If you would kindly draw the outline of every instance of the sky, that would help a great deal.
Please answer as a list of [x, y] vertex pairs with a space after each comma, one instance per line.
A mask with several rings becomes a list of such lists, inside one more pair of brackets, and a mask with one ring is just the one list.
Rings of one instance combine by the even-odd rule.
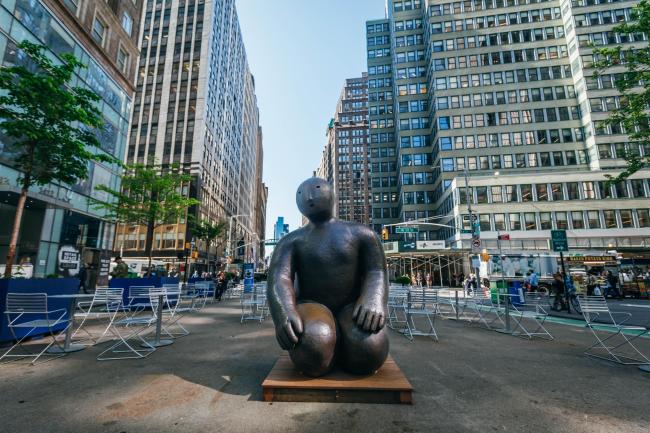
[[326, 140], [326, 127], [335, 110], [345, 79], [360, 76], [366, 69], [365, 38], [365, 20], [384, 18], [384, 0], [237, 0], [236, 4], [250, 68], [254, 76], [263, 135], [264, 157], [264, 180], [269, 189], [266, 238], [273, 238], [273, 226], [278, 216], [284, 216], [292, 231], [301, 225], [301, 216], [295, 204], [295, 191], [301, 182], [311, 176], [318, 166]]

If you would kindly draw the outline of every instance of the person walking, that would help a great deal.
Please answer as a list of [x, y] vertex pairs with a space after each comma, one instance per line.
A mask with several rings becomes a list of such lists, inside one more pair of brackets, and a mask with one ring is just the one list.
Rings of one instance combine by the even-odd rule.
[[78, 275], [79, 281], [79, 289], [83, 291], [84, 295], [89, 293], [87, 289], [88, 272], [88, 265], [85, 263], [83, 263], [80, 270]]
[[427, 287], [431, 287], [432, 285], [432, 278], [430, 273], [427, 273], [425, 277]]
[[529, 279], [530, 277], [530, 290], [535, 293], [539, 291], [539, 277], [536, 273], [535, 270], [531, 269]]
[[623, 299], [624, 298], [620, 292], [618, 288], [618, 278], [613, 274], [611, 270], [607, 272], [607, 280], [608, 286], [605, 295], [605, 297], [611, 295], [613, 299], [615, 297], [619, 299]]

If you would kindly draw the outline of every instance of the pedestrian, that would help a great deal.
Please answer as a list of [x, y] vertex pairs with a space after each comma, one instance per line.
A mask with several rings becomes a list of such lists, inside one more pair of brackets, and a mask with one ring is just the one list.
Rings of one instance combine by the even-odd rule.
[[128, 278], [129, 268], [127, 264], [122, 260], [121, 256], [115, 256], [114, 262], [117, 264], [114, 269], [110, 274], [112, 278]]
[[608, 285], [606, 289], [605, 297], [610, 296], [615, 297], [619, 299], [623, 299], [624, 298], [620, 292], [618, 288], [618, 278], [613, 274], [611, 270], [607, 272], [607, 281]]
[[534, 292], [538, 292], [539, 290], [539, 277], [535, 271], [536, 270], [531, 269], [530, 272], [530, 281], [531, 291]]
[[418, 286], [422, 286], [422, 276], [421, 272], [418, 272], [416, 277]]
[[425, 277], [427, 287], [431, 287], [432, 285], [432, 278], [430, 273], [427, 273]]
[[417, 284], [416, 274], [414, 273], [412, 273], [410, 279], [411, 277], [411, 284], [412, 286], [416, 286]]
[[79, 281], [79, 289], [83, 291], [84, 294], [88, 294], [87, 288], [88, 270], [88, 265], [85, 263], [83, 263], [80, 270], [78, 275]]
[[527, 292], [531, 292], [531, 271], [527, 271], [526, 275], [523, 282], [524, 287]]
[[595, 275], [591, 272], [590, 272], [587, 277], [587, 296], [592, 296], [595, 294], [595, 290], [598, 284], [598, 281]]
[[221, 301], [222, 300], [222, 296], [225, 291], [227, 287], [227, 281], [225, 272], [222, 271], [218, 273], [217, 280], [215, 295], [217, 301]]
[[565, 303], [564, 298], [565, 284], [563, 280], [562, 275], [558, 272], [554, 274], [554, 279], [552, 285], [552, 289], [555, 295], [552, 310], [561, 311], [564, 307]]

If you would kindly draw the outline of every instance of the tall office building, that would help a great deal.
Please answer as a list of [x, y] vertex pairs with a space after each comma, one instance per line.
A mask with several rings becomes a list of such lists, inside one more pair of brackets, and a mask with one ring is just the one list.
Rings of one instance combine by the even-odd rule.
[[279, 216], [276, 221], [274, 225], [274, 240], [276, 241], [280, 239], [285, 235], [289, 233], [289, 225], [284, 223], [284, 217], [280, 216]]
[[[101, 97], [98, 106], [104, 120], [104, 127], [96, 132], [102, 151], [122, 161], [125, 152], [129, 119], [139, 52], [137, 46], [142, 0], [120, 2], [115, 0], [2, 0], [0, 7], [0, 60], [3, 66], [17, 65], [26, 62], [26, 56], [15, 46], [24, 40], [45, 45], [53, 60], [64, 53], [72, 53], [88, 68], [77, 71], [75, 84], [92, 90]], [[88, 198], [106, 199], [105, 194], [95, 189], [98, 184], [119, 188], [120, 167], [111, 164], [92, 162], [89, 166], [88, 177], [74, 185], [54, 184], [30, 188], [18, 244], [16, 263], [23, 264], [38, 278], [49, 274], [76, 275], [83, 263], [91, 265], [88, 275], [92, 284], [98, 278], [107, 278], [109, 255], [113, 248], [115, 225], [102, 219], [103, 214], [91, 206]], [[17, 182], [20, 173], [13, 168], [12, 155], [4, 145], [4, 138], [0, 136], [0, 222], [0, 256], [5, 258], [8, 245], [20, 189]]]
[[353, 221], [363, 224], [370, 224], [370, 206], [369, 202], [370, 190], [368, 171], [368, 103], [367, 99], [368, 89], [368, 83], [367, 74], [363, 72], [362, 77], [347, 79], [338, 100], [335, 115], [328, 124], [327, 133], [327, 141], [318, 170], [317, 175], [329, 181], [334, 187], [337, 199], [335, 207], [336, 214], [339, 219], [347, 221]]
[[[231, 251], [242, 251], [234, 245], [252, 244], [255, 237], [256, 165], [261, 162], [255, 155], [261, 151], [261, 137], [254, 79], [249, 70], [234, 0], [147, 0], [142, 21], [141, 56], [126, 163], [180, 164], [194, 178], [184, 191], [201, 202], [193, 212], [200, 220], [225, 221], [234, 215]], [[154, 258], [175, 262], [191, 238], [184, 218], [177, 223], [156, 228], [154, 243]], [[123, 248], [124, 256], [143, 256], [145, 227], [120, 227], [115, 248]], [[197, 241], [199, 269], [206, 269], [206, 246]], [[211, 256], [217, 258], [223, 252], [213, 250]]]
[[383, 224], [426, 218], [443, 225], [436, 230], [419, 230], [418, 239], [443, 239], [453, 248], [470, 248], [470, 235], [461, 233], [461, 228], [467, 228], [466, 173], [473, 213], [478, 215], [483, 249], [496, 250], [498, 233], [509, 233], [510, 241], [501, 242], [506, 250], [547, 250], [551, 229], [567, 229], [569, 249], [597, 250], [614, 249], [621, 251], [649, 244], [650, 228], [647, 169], [636, 174], [628, 181], [609, 187], [604, 176], [620, 172], [623, 149], [646, 154], [650, 149], [631, 148], [622, 127], [604, 127], [598, 122], [607, 117], [608, 111], [621, 104], [612, 83], [622, 68], [597, 78], [589, 67], [593, 60], [591, 42], [597, 45], [647, 46], [647, 35], [623, 37], [612, 32], [614, 24], [630, 20], [630, 10], [637, 2], [573, 1], [487, 0], [445, 1], [387, 1], [387, 18], [367, 22], [367, 34], [373, 223], [378, 232]]

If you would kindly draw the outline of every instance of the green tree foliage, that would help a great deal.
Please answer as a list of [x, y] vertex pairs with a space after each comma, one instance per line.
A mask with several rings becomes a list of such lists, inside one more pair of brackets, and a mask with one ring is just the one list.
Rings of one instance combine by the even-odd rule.
[[198, 200], [185, 196], [182, 191], [184, 186], [191, 182], [191, 175], [183, 173], [178, 164], [174, 164], [164, 168], [158, 165], [133, 164], [126, 167], [122, 177], [121, 190], [115, 190], [103, 185], [97, 186], [98, 190], [105, 192], [112, 198], [106, 201], [93, 200], [95, 207], [105, 210], [110, 218], [119, 223], [130, 225], [142, 225], [147, 227], [145, 251], [149, 260], [148, 273], [152, 272], [151, 267], [153, 236], [155, 228], [161, 225], [175, 223], [187, 213], [189, 207], [199, 204]]
[[87, 89], [70, 85], [75, 71], [86, 66], [70, 54], [61, 54], [62, 64], [54, 63], [45, 53], [45, 47], [24, 41], [17, 47], [26, 57], [24, 64], [0, 68], [0, 129], [5, 136], [3, 153], [13, 167], [20, 171], [19, 183], [21, 190], [13, 225], [6, 262], [5, 277], [10, 277], [25, 204], [29, 188], [33, 185], [45, 185], [52, 182], [71, 184], [87, 177], [89, 160], [116, 162], [110, 155], [94, 151], [100, 144], [93, 132], [103, 124], [101, 115], [96, 106], [101, 97]]
[[210, 247], [213, 242], [223, 236], [226, 230], [226, 222], [222, 221], [217, 221], [216, 223], [212, 223], [206, 220], [198, 221], [191, 219], [191, 232], [193, 236], [206, 242], [207, 248], [207, 257], [208, 267], [209, 269], [210, 257]]
[[[598, 55], [598, 60], [593, 63], [597, 76], [606, 72], [617, 72], [623, 67], [626, 71], [618, 75], [614, 85], [621, 94], [620, 107], [612, 111], [608, 119], [602, 122], [606, 125], [622, 125], [627, 132], [630, 142], [637, 146], [647, 146], [650, 142], [650, 114], [648, 110], [650, 106], [650, 49], [646, 41], [624, 48], [620, 46], [600, 48], [594, 48], [594, 53]], [[637, 6], [632, 9], [632, 20], [614, 27], [614, 32], [624, 35], [650, 34], [650, 3], [646, 0], [642, 0]], [[627, 164], [623, 172], [617, 176], [607, 176], [610, 182], [618, 182], [626, 179], [636, 172], [650, 165], [650, 155], [641, 156], [637, 150], [627, 152], [624, 156]]]

